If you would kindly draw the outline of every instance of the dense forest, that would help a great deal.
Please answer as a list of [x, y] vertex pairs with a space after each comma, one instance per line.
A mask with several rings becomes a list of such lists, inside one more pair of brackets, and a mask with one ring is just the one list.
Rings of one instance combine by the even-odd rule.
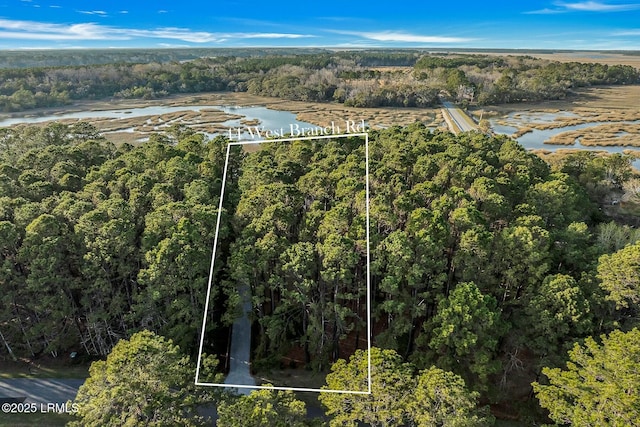
[[[280, 55], [286, 55], [291, 53], [291, 48], [277, 48], [273, 47], [257, 48], [174, 48], [152, 48], [144, 49], [132, 48], [45, 50], [32, 49], [28, 50], [6, 50], [0, 51], [0, 67], [9, 69], [18, 68], [84, 66], [118, 63], [148, 63], [155, 62], [159, 63], [189, 61], [206, 57], [232, 56], [237, 57], [254, 57]], [[313, 54], [326, 53], [327, 49], [299, 47], [294, 50], [300, 54]]]
[[[64, 105], [75, 100], [114, 98], [152, 99], [175, 94], [217, 91], [235, 91], [302, 101], [337, 102], [356, 107], [426, 107], [439, 103], [438, 95], [443, 93], [464, 103], [484, 104], [566, 98], [575, 88], [596, 85], [615, 85], [640, 83], [640, 71], [630, 66], [555, 62], [524, 56], [497, 56], [444, 53], [426, 54], [416, 51], [398, 52], [364, 51], [360, 52], [325, 52], [312, 54], [243, 56], [226, 54], [183, 61], [169, 60], [161, 54], [152, 62], [135, 63], [121, 62], [76, 66], [13, 68], [0, 69], [0, 111], [9, 112]], [[138, 60], [149, 60], [143, 54]]]
[[[370, 132], [370, 229], [373, 343], [384, 350], [378, 357], [409, 372], [423, 372], [418, 382], [442, 375], [456, 375], [484, 403], [531, 401], [531, 382], [563, 381], [557, 369], [564, 367], [573, 344], [586, 342], [595, 355], [601, 334], [611, 334], [611, 341], [638, 325], [640, 233], [634, 228], [608, 220], [598, 206], [603, 194], [621, 190], [632, 175], [628, 156], [598, 156], [590, 152], [570, 154], [550, 165], [506, 137], [431, 131], [417, 124]], [[212, 140], [179, 125], [139, 146], [114, 147], [89, 124], [53, 125], [2, 129], [0, 140], [0, 323], [2, 358], [54, 355], [74, 350], [92, 356], [107, 356], [119, 340], [142, 330], [155, 331], [194, 355], [201, 325], [227, 142], [222, 136]], [[278, 364], [295, 346], [304, 352], [306, 367], [321, 372], [365, 347], [366, 215], [364, 142], [359, 136], [339, 139], [265, 144], [252, 153], [236, 147], [231, 153], [205, 351], [221, 356], [225, 353], [227, 329], [237, 314], [238, 288], [249, 287], [253, 296], [255, 335], [253, 342], [254, 366], [263, 370]], [[567, 410], [555, 408], [562, 418]]]
[[[226, 56], [241, 57], [260, 57], [284, 55], [291, 55], [292, 51], [298, 54], [327, 54], [341, 52], [331, 49], [295, 47], [297, 48], [258, 47], [246, 48], [193, 48], [171, 48], [82, 49], [54, 50], [0, 50], [0, 68], [17, 68], [83, 66], [116, 63], [139, 63], [183, 61], [189, 61], [201, 58]], [[360, 58], [376, 56], [376, 60], [368, 65], [380, 65], [413, 66], [418, 56], [430, 53], [438, 55], [475, 53], [479, 54], [526, 55], [564, 53], [573, 54], [575, 50], [525, 49], [515, 49], [433, 48], [427, 49], [370, 49], [363, 51], [351, 51], [350, 54]], [[638, 51], [606, 50], [606, 54], [618, 54], [628, 56], [638, 56]]]
[[149, 328], [176, 339], [179, 344], [188, 347], [193, 345], [204, 308], [204, 290], [210, 262], [211, 250], [225, 149], [221, 142], [204, 145], [202, 134], [186, 137], [174, 146], [169, 137], [160, 137], [137, 149], [125, 146], [118, 149], [97, 134], [90, 125], [67, 126], [53, 124], [43, 128], [28, 128], [18, 131], [4, 129], [2, 157], [2, 276], [2, 331], [5, 343], [15, 354], [32, 356], [44, 353], [58, 354], [60, 350], [77, 349], [87, 354], [106, 355], [117, 341], [139, 328]]

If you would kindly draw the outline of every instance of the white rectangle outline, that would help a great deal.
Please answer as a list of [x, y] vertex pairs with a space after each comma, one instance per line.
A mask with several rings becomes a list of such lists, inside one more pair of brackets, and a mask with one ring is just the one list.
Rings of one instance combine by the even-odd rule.
[[[370, 271], [370, 216], [369, 183], [369, 142], [368, 133], [359, 133], [297, 137], [278, 139], [238, 141], [228, 143], [226, 153], [221, 192], [218, 210], [209, 278], [202, 325], [195, 380], [195, 385], [202, 386], [208, 386], [229, 388], [266, 389], [292, 391], [337, 393], [371, 395], [372, 390], [371, 343], [371, 294]], [[367, 349], [368, 371], [367, 377], [368, 391], [339, 390], [273, 386], [273, 387], [200, 382], [199, 377], [208, 309], [211, 291], [214, 266], [222, 208], [231, 145], [239, 145], [256, 144], [268, 142], [281, 142], [336, 138], [359, 136], [365, 136], [366, 215], [366, 252], [367, 266], [366, 270], [367, 326]]]

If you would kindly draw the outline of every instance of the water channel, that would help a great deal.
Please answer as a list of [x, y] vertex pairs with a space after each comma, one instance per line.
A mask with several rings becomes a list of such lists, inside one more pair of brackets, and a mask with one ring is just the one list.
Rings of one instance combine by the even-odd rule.
[[[94, 111], [87, 111], [38, 116], [14, 117], [0, 120], [0, 127], [5, 127], [21, 123], [40, 123], [57, 120], [74, 119], [82, 120], [93, 119], [108, 119], [117, 120], [125, 118], [154, 116], [187, 111], [200, 112], [204, 110], [216, 110], [229, 114], [242, 116], [242, 118], [231, 119], [220, 123], [223, 127], [232, 128], [247, 128], [242, 122], [258, 120], [260, 126], [266, 129], [288, 129], [291, 124], [303, 127], [314, 127], [314, 124], [297, 120], [294, 114], [288, 111], [273, 110], [262, 106], [239, 106], [199, 105], [197, 106], [154, 106]], [[578, 141], [573, 145], [564, 145], [544, 144], [544, 141], [559, 133], [600, 125], [608, 122], [595, 122], [544, 130], [533, 130], [516, 139], [525, 149], [542, 149], [553, 151], [560, 149], [579, 149], [617, 153], [622, 153], [625, 149], [634, 148], [626, 146], [583, 146]], [[528, 112], [512, 113], [501, 119], [491, 119], [492, 127], [496, 133], [511, 135], [520, 127], [530, 123], [549, 123], [561, 117], [577, 117], [573, 112], [548, 113]], [[633, 166], [640, 171], [640, 159], [633, 161]], [[627, 121], [622, 123], [640, 123], [640, 121]], [[132, 127], [118, 132], [133, 131]], [[167, 126], [172, 122], [167, 122], [158, 126]], [[508, 125], [499, 124], [503, 119]]]
[[[578, 138], [573, 145], [557, 144], [545, 144], [544, 142], [554, 136], [565, 132], [593, 127], [603, 125], [610, 124], [613, 122], [591, 122], [581, 124], [564, 126], [552, 129], [535, 129], [515, 139], [526, 149], [536, 149], [552, 151], [567, 149], [575, 149], [595, 151], [605, 151], [611, 153], [622, 153], [626, 150], [631, 149], [640, 150], [640, 147], [628, 146], [590, 146], [582, 145]], [[575, 118], [579, 116], [571, 112], [562, 111], [558, 113], [548, 113], [528, 112], [512, 113], [501, 119], [491, 119], [492, 128], [495, 133], [500, 134], [511, 135], [518, 131], [519, 127], [527, 126], [527, 124], [544, 124], [551, 123], [560, 118]], [[632, 162], [633, 167], [640, 170], [640, 159], [637, 159]], [[640, 120], [633, 121], [621, 121], [615, 123], [632, 124], [639, 124]], [[618, 133], [618, 137], [624, 135], [625, 133]]]
[[[259, 126], [269, 129], [289, 128], [291, 124], [303, 127], [315, 127], [313, 124], [297, 120], [295, 114], [288, 111], [273, 110], [260, 106], [231, 106], [209, 105], [199, 105], [197, 106], [155, 106], [109, 110], [87, 111], [38, 116], [14, 117], [0, 120], [0, 127], [6, 127], [18, 124], [33, 124], [59, 120], [76, 119], [80, 120], [97, 119], [110, 119], [114, 120], [161, 115], [188, 111], [197, 112], [208, 110], [217, 110], [228, 114], [244, 116], [242, 118], [223, 121], [220, 125], [229, 128], [247, 128], [241, 122], [259, 120]], [[119, 132], [132, 132], [134, 128], [117, 130]], [[172, 122], [167, 122], [163, 124], [167, 126]], [[246, 136], [246, 131], [240, 134]], [[211, 137], [215, 134], [207, 134]]]

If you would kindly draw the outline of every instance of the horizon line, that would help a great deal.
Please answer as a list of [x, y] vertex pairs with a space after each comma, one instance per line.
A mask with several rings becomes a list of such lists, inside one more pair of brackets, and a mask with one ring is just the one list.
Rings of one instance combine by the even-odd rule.
[[512, 52], [525, 51], [572, 52], [607, 52], [611, 53], [624, 52], [640, 52], [640, 47], [636, 49], [614, 48], [600, 48], [596, 49], [576, 48], [535, 48], [531, 47], [525, 48], [491, 47], [470, 47], [424, 46], [420, 47], [414, 46], [352, 46], [348, 47], [340, 46], [316, 46], [312, 45], [306, 46], [263, 46], [257, 45], [255, 46], [181, 46], [172, 47], [154, 46], [102, 47], [82, 47], [78, 46], [64, 47], [38, 47], [32, 48], [28, 47], [4, 48], [0, 48], [0, 52], [32, 52], [37, 51], [76, 50], [102, 50], [106, 51], [123, 50], [216, 50], [285, 49], [306, 49], [339, 50], [347, 51], [352, 50], [435, 50], [476, 51], [480, 52], [487, 51], [499, 51]]

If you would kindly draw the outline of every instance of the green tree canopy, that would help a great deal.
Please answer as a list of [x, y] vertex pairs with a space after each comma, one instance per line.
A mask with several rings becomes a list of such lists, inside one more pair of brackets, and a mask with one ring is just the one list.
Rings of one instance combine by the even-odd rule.
[[540, 356], [549, 355], [555, 356], [561, 353], [561, 349], [567, 350], [565, 342], [571, 343], [570, 337], [583, 336], [591, 332], [593, 314], [583, 285], [568, 275], [557, 274], [548, 276], [544, 279], [535, 295], [524, 309], [525, 316], [524, 321], [516, 327], [524, 331], [522, 339], [525, 344]]
[[251, 391], [249, 395], [241, 396], [229, 402], [221, 402], [217, 409], [218, 415], [217, 426], [222, 427], [260, 427], [264, 426], [281, 427], [302, 427], [308, 425], [306, 418], [306, 407], [304, 402], [296, 399], [293, 391], [280, 391], [265, 389]]
[[637, 426], [640, 419], [640, 330], [634, 328], [631, 332], [614, 331], [608, 336], [602, 336], [602, 344], [598, 344], [593, 338], [587, 338], [583, 347], [577, 343], [570, 352], [566, 370], [545, 368], [543, 372], [549, 379], [548, 385], [533, 382], [533, 387], [540, 404], [550, 412], [550, 418], [560, 424], [568, 424], [576, 426], [605, 426], [620, 427]]
[[598, 275], [602, 282], [602, 288], [609, 292], [608, 299], [613, 300], [618, 308], [627, 308], [631, 305], [636, 307], [640, 302], [640, 244], [635, 244], [627, 246], [611, 255], [602, 255], [599, 260], [598, 267]]
[[[324, 393], [318, 398], [327, 408], [327, 414], [333, 417], [330, 422], [330, 426], [356, 426], [362, 423], [373, 426], [477, 426], [482, 425], [487, 421], [477, 412], [475, 400], [479, 394], [467, 391], [463, 379], [457, 375], [432, 367], [417, 374], [415, 366], [402, 361], [401, 357], [393, 350], [385, 350], [373, 347], [371, 351], [371, 394]], [[341, 359], [335, 363], [326, 378], [327, 384], [323, 389], [338, 390], [367, 391], [368, 365], [367, 351], [359, 350], [348, 361]]]
[[[173, 426], [177, 425], [188, 426], [206, 425], [205, 420], [197, 415], [196, 410], [198, 406], [211, 402], [215, 397], [210, 391], [195, 388], [193, 381], [195, 367], [173, 342], [148, 331], [143, 331], [133, 335], [129, 340], [120, 340], [105, 361], [94, 362], [89, 369], [90, 376], [80, 388], [75, 402], [78, 406], [78, 421], [72, 422], [72, 426]], [[208, 381], [221, 382], [221, 375], [212, 375], [218, 361], [206, 356], [203, 364]]]
[[[500, 336], [506, 329], [501, 319], [496, 300], [491, 296], [482, 294], [473, 282], [459, 283], [448, 297], [441, 300], [438, 305], [438, 312], [429, 323], [425, 325], [425, 329], [432, 328], [428, 345], [433, 353], [433, 357], [437, 365], [463, 375], [469, 381], [474, 381], [474, 386], [480, 388], [486, 383], [488, 375], [497, 371], [499, 366], [494, 357]], [[424, 362], [423, 358], [417, 357]]]
[[[332, 417], [330, 426], [356, 426], [358, 421], [374, 426], [402, 426], [408, 418], [407, 402], [412, 396], [412, 383], [413, 367], [407, 363], [403, 363], [401, 358], [395, 351], [371, 348], [371, 394], [322, 393], [319, 397], [320, 401], [329, 409], [325, 412]], [[348, 361], [340, 359], [332, 366], [331, 371], [326, 378], [327, 386], [322, 388], [334, 390], [345, 390], [365, 392], [368, 390], [368, 360], [366, 351], [359, 350]]]
[[492, 417], [485, 418], [476, 408], [476, 400], [480, 394], [476, 392], [468, 392], [463, 379], [454, 373], [432, 367], [421, 372], [417, 379], [417, 385], [412, 399], [408, 404], [409, 410], [416, 426], [425, 427], [438, 427], [442, 426], [453, 427], [465, 427], [491, 425]]

